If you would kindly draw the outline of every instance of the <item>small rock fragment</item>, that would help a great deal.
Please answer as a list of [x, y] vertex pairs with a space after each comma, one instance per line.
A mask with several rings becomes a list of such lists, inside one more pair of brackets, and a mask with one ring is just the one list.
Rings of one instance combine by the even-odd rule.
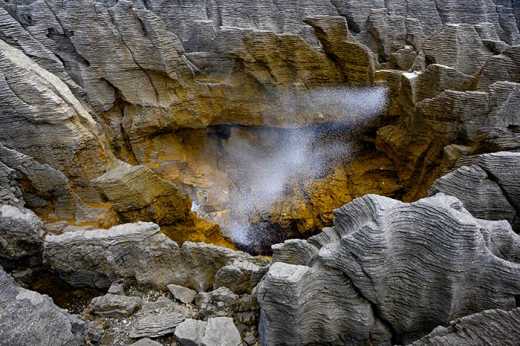
[[129, 346], [162, 346], [162, 344], [148, 338], [143, 338], [132, 344]]
[[91, 302], [90, 307], [93, 314], [101, 316], [110, 317], [120, 317], [129, 316], [139, 310], [142, 304], [141, 298], [137, 297], [132, 297], [113, 294], [106, 294], [106, 295], [94, 298]]
[[113, 282], [109, 288], [107, 293], [111, 294], [120, 295], [125, 295], [125, 284], [123, 280], [117, 280]]
[[152, 315], [147, 315], [138, 319], [134, 322], [133, 327], [129, 335], [132, 338], [152, 337], [153, 338], [174, 333], [176, 327], [185, 319], [183, 315], [175, 312], [171, 313], [163, 313]]
[[166, 286], [170, 292], [171, 292], [175, 299], [179, 300], [183, 303], [188, 304], [192, 303], [195, 298], [197, 294], [197, 292], [191, 289], [182, 286], [171, 284]]

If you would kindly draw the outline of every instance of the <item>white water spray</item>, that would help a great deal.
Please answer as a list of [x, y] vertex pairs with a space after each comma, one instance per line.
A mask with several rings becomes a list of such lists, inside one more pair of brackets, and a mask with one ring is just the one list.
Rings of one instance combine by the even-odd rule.
[[225, 233], [235, 242], [246, 246], [257, 241], [263, 236], [262, 232], [253, 232], [250, 228], [253, 217], [270, 212], [274, 203], [281, 199], [291, 183], [309, 184], [313, 179], [321, 176], [329, 170], [334, 162], [344, 161], [354, 154], [356, 142], [345, 140], [344, 132], [354, 132], [361, 129], [383, 112], [387, 100], [386, 89], [381, 87], [359, 89], [343, 88], [313, 90], [297, 98], [282, 97], [285, 115], [294, 119], [300, 116], [311, 117], [315, 119], [334, 119], [334, 124], [319, 126], [268, 131], [258, 131], [258, 135], [253, 140], [247, 136], [231, 135], [224, 144], [228, 160], [235, 163], [236, 168], [232, 175], [234, 186], [230, 199], [230, 216], [229, 221], [221, 225]]

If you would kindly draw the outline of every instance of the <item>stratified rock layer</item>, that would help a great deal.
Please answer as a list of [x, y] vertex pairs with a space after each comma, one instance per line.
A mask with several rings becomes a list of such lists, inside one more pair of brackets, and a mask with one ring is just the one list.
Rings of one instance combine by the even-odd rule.
[[506, 221], [486, 221], [474, 218], [463, 207], [461, 202], [453, 197], [440, 194], [411, 204], [402, 203], [388, 198], [371, 195], [358, 199], [335, 211], [335, 228], [327, 236], [319, 235], [309, 240], [312, 246], [321, 245], [318, 255], [314, 256], [309, 266], [287, 264], [279, 262], [272, 265], [258, 290], [258, 299], [262, 309], [261, 332], [264, 344], [276, 344], [284, 340], [289, 344], [305, 344], [323, 341], [335, 344], [352, 344], [387, 343], [391, 340], [406, 343], [421, 337], [436, 327], [457, 318], [483, 310], [496, 308], [511, 309], [516, 306], [515, 297], [520, 289], [517, 278], [520, 274], [518, 247], [520, 240]]
[[[353, 160], [340, 160], [310, 184], [292, 183], [268, 210], [251, 218], [255, 226], [271, 223], [277, 230], [266, 243], [251, 247], [265, 248], [288, 237], [309, 235], [332, 223], [332, 210], [368, 192], [414, 200], [427, 194], [428, 187], [454, 163], [443, 155], [452, 143], [471, 145], [483, 127], [511, 131], [520, 124], [518, 109], [520, 73], [519, 56], [519, 6], [515, 1], [446, 1], [360, 0], [299, 2], [237, 1], [197, 1], [186, 4], [136, 0], [112, 1], [79, 0], [73, 1], [0, 1], [0, 59], [1, 75], [0, 134], [1, 145], [23, 156], [24, 167], [2, 159], [8, 152], [1, 149], [0, 184], [9, 188], [0, 197], [6, 203], [22, 206], [22, 199], [46, 221], [107, 228], [121, 222], [148, 221], [170, 223], [177, 213], [165, 214], [165, 198], [155, 199], [143, 209], [122, 212], [120, 203], [102, 198], [104, 187], [94, 184], [117, 172], [118, 159], [137, 167], [144, 167], [179, 186], [214, 220], [223, 220], [234, 206], [232, 188], [241, 183], [232, 172], [235, 164], [224, 160], [229, 133], [239, 130], [254, 138], [256, 127], [266, 130], [343, 125], [352, 142], [363, 142]], [[381, 117], [359, 116], [363, 102], [352, 109], [342, 106], [340, 92], [350, 87], [372, 87], [376, 85], [388, 86], [388, 107]], [[163, 231], [175, 240], [208, 241], [228, 246], [216, 228], [199, 220], [180, 228]], [[34, 173], [54, 179], [35, 179]]]
[[438, 179], [431, 188], [431, 193], [442, 192], [457, 197], [463, 202], [466, 209], [477, 217], [492, 220], [508, 220], [516, 231], [520, 230], [520, 173], [520, 153], [514, 152], [497, 152], [464, 159], [459, 161], [463, 166]]
[[467, 346], [494, 345], [498, 344], [503, 345], [517, 345], [520, 339], [520, 335], [517, 327], [520, 320], [520, 309], [515, 309], [510, 311], [496, 310], [489, 310], [461, 318], [451, 322], [449, 326], [436, 328], [433, 332], [413, 343], [414, 346], [455, 345]]
[[[266, 262], [243, 253], [207, 244], [186, 242], [181, 246], [161, 233], [159, 226], [152, 223], [138, 223], [115, 226], [108, 230], [80, 230], [59, 235], [50, 235], [45, 238], [43, 261], [73, 287], [89, 287], [108, 288], [112, 282], [122, 278], [139, 283], [165, 289], [168, 284], [177, 284], [203, 291], [211, 287], [220, 268], [238, 261], [245, 261], [256, 265], [258, 272]], [[243, 280], [257, 282], [261, 277], [253, 271], [244, 272]]]

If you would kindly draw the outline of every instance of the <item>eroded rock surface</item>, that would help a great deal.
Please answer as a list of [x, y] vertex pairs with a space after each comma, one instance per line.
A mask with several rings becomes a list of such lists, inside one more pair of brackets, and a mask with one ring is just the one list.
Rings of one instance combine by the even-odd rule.
[[[319, 126], [336, 122], [359, 125], [355, 112], [331, 106], [330, 94], [349, 86], [371, 86], [382, 83], [390, 88], [386, 114], [353, 140], [363, 139], [361, 158], [334, 164], [308, 188], [294, 183], [260, 221], [253, 217], [254, 224], [273, 223], [285, 237], [272, 236], [266, 247], [289, 236], [306, 236], [332, 223], [332, 210], [366, 193], [376, 193], [413, 200], [426, 194], [431, 183], [445, 172], [443, 153], [447, 145], [471, 142], [484, 125], [504, 130], [518, 125], [519, 46], [518, 5], [513, 1], [352, 1], [319, 0], [309, 3], [222, 1], [184, 4], [130, 0], [110, 2], [87, 0], [65, 3], [59, 1], [33, 2], [18, 0], [0, 3], [2, 86], [2, 121], [1, 143], [45, 167], [54, 178], [59, 171], [63, 182], [58, 190], [11, 183], [25, 179], [19, 170], [0, 160], [18, 174], [9, 173], [9, 191], [0, 198], [19, 204], [22, 191], [28, 205], [46, 220], [107, 228], [125, 220], [115, 218], [113, 204], [104, 200], [91, 181], [114, 171], [118, 159], [135, 166], [146, 166], [165, 179], [180, 184], [213, 220], [221, 220], [232, 205], [225, 195], [237, 181], [231, 163], [222, 161], [228, 131], [238, 128], [253, 137], [253, 127], [276, 128]], [[196, 223], [168, 233], [174, 239], [225, 243], [211, 225]], [[161, 201], [153, 202], [142, 221], [158, 222]], [[212, 144], [214, 134], [221, 139]]]
[[510, 345], [517, 345], [520, 336], [516, 327], [519, 323], [520, 315], [519, 309], [515, 309], [510, 311], [496, 310], [489, 310], [461, 318], [451, 322], [448, 327], [438, 327], [433, 332], [413, 343], [413, 345], [487, 345], [493, 344]]
[[[185, 242], [181, 247], [175, 242], [162, 234], [158, 225], [151, 223], [138, 223], [115, 226], [108, 230], [79, 230], [58, 235], [50, 235], [46, 237], [44, 245], [44, 262], [70, 284], [76, 287], [90, 287], [107, 288], [117, 279], [133, 280], [140, 284], [163, 288], [170, 284], [179, 284], [202, 291], [212, 287], [215, 276], [221, 268], [236, 261], [250, 262], [258, 267], [268, 264], [266, 260], [210, 244]], [[249, 271], [244, 276], [244, 281], [260, 280], [260, 276], [254, 277], [254, 272]]]
[[36, 266], [41, 263], [41, 259], [43, 247], [43, 224], [39, 218], [30, 210], [9, 205], [0, 205], [0, 264], [7, 268], [12, 269], [18, 266]]
[[239, 333], [234, 324], [232, 319], [223, 317], [209, 318], [208, 321], [187, 320], [177, 327], [175, 332], [176, 338], [180, 345], [185, 346], [215, 346], [219, 345], [234, 346], [241, 345], [241, 338]]
[[87, 328], [86, 322], [56, 306], [50, 297], [17, 286], [12, 278], [0, 267], [0, 345], [8, 346], [13, 345], [27, 346], [32, 345], [58, 345], [62, 346], [69, 345], [84, 345]]
[[285, 340], [289, 343], [300, 344], [324, 341], [336, 344], [389, 344], [391, 340], [403, 343], [410, 342], [426, 334], [437, 326], [466, 315], [493, 308], [511, 309], [516, 307], [515, 297], [520, 288], [517, 284], [520, 267], [517, 262], [519, 238], [506, 221], [486, 221], [474, 218], [455, 197], [440, 194], [411, 204], [407, 204], [383, 197], [371, 195], [358, 199], [337, 210], [333, 236], [315, 236], [320, 240], [311, 242], [322, 246], [309, 266], [280, 263], [273, 264], [258, 289], [258, 299], [262, 310], [261, 331], [263, 342], [269, 344]]
[[463, 202], [466, 209], [477, 217], [492, 220], [508, 220], [518, 232], [520, 228], [519, 218], [520, 206], [520, 164], [520, 153], [512, 152], [497, 152], [464, 159], [459, 161], [463, 166], [440, 178], [435, 182], [430, 191], [434, 193], [441, 192], [455, 196]]
[[109, 317], [120, 317], [129, 316], [136, 312], [140, 308], [142, 304], [142, 300], [138, 297], [128, 297], [123, 295], [107, 294], [107, 295], [94, 298], [91, 302], [89, 308], [92, 314]]
[[[481, 310], [513, 307], [517, 289], [517, 238], [504, 219], [518, 231], [520, 203], [518, 152], [520, 148], [520, 6], [517, 1], [418, 0], [268, 1], [193, 1], [186, 3], [152, 0], [0, 1], [0, 204], [0, 259], [5, 266], [39, 264], [42, 224], [27, 208], [35, 212], [50, 233], [44, 242], [43, 263], [73, 287], [115, 288], [92, 304], [100, 313], [121, 313], [145, 320], [135, 334], [174, 338], [173, 302], [164, 303], [159, 316], [135, 315], [136, 304], [114, 281], [163, 289], [169, 284], [181, 285], [200, 291], [198, 316], [186, 312], [183, 318], [209, 318], [231, 314], [242, 335], [258, 322], [256, 301], [249, 296], [267, 269], [267, 260], [215, 246], [186, 241], [203, 241], [234, 247], [215, 223], [234, 226], [226, 230], [240, 247], [261, 254], [273, 244], [273, 264], [258, 291], [263, 315], [260, 329], [263, 343], [387, 344], [412, 341], [428, 333], [433, 327]], [[345, 147], [331, 160], [319, 161], [320, 174], [289, 178], [266, 206], [246, 216], [247, 238], [233, 213], [252, 201], [237, 198], [253, 184], [242, 176], [263, 171], [264, 158], [278, 155], [273, 177], [281, 180], [278, 164], [298, 155], [284, 149], [291, 136], [310, 132], [313, 149]], [[385, 85], [388, 104], [374, 114], [362, 113], [370, 97], [362, 95], [362, 102], [344, 103], [351, 87], [370, 87]], [[333, 210], [369, 192], [413, 201], [429, 193], [454, 194], [459, 200], [440, 195], [408, 205], [371, 195], [337, 210], [335, 226], [307, 240], [287, 240], [292, 237], [307, 237], [333, 222]], [[494, 312], [453, 323], [459, 326], [504, 324], [504, 332], [515, 317], [513, 313]], [[432, 338], [446, 342], [466, 338], [449, 327]], [[254, 160], [246, 160], [238, 148], [252, 147]], [[270, 188], [275, 179], [259, 181], [262, 189]], [[475, 330], [486, 341], [494, 336]], [[28, 279], [23, 268], [15, 276]], [[124, 326], [121, 316], [113, 325]], [[200, 219], [194, 211], [211, 220]]]

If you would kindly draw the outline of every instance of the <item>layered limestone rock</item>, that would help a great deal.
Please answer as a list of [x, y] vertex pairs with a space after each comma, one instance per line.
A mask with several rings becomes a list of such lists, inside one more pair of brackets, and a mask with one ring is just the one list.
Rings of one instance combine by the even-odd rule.
[[[231, 164], [222, 162], [222, 142], [210, 138], [219, 126], [230, 127], [278, 127], [285, 128], [344, 122], [359, 128], [354, 111], [331, 107], [322, 94], [349, 86], [370, 86], [382, 82], [391, 89], [387, 114], [363, 133], [358, 128], [354, 140], [365, 139], [361, 157], [350, 166], [340, 162], [303, 189], [297, 181], [270, 209], [251, 218], [252, 225], [273, 224], [277, 231], [266, 244], [253, 244], [250, 249], [261, 249], [289, 237], [306, 236], [331, 223], [332, 210], [366, 193], [376, 193], [413, 200], [426, 194], [429, 186], [452, 164], [444, 160], [443, 149], [452, 143], [469, 144], [482, 126], [504, 128], [517, 126], [517, 86], [503, 81], [518, 82], [518, 6], [512, 1], [482, 1], [469, 4], [466, 0], [434, 1], [320, 1], [301, 3], [238, 2], [234, 1], [194, 2], [187, 5], [157, 1], [130, 1], [104, 2], [85, 0], [65, 3], [55, 0], [29, 3], [20, 0], [0, 3], [0, 28], [2, 32], [3, 120], [8, 124], [0, 134], [2, 144], [63, 175], [60, 189], [29, 186], [17, 168], [5, 164], [17, 173], [28, 206], [49, 222], [65, 220], [70, 223], [106, 228], [124, 220], [116, 218], [112, 204], [102, 200], [92, 181], [118, 166], [113, 156], [135, 166], [143, 165], [179, 185], [200, 206], [207, 196], [206, 212], [213, 221], [225, 220], [233, 206], [219, 188], [239, 185]], [[196, 219], [181, 229], [165, 231], [176, 240], [198, 240], [225, 243], [212, 225]], [[20, 193], [15, 186], [6, 198], [17, 203]], [[160, 222], [148, 213], [145, 221]]]
[[[78, 184], [85, 182], [101, 173], [111, 156], [103, 143], [99, 125], [66, 84], [58, 77], [40, 66], [22, 51], [1, 40], [0, 64], [2, 72], [2, 80], [0, 91], [2, 101], [1, 122], [9, 126], [2, 126], [0, 132], [0, 140], [2, 144], [31, 157], [64, 173]], [[79, 189], [87, 200], [89, 190], [88, 185]]]
[[503, 131], [516, 128], [520, 117], [514, 106], [519, 100], [518, 83], [504, 82], [497, 82], [491, 85], [487, 91], [475, 91], [475, 79], [450, 68], [431, 64], [424, 73], [380, 72], [377, 77], [381, 81], [391, 80], [391, 92], [390, 111], [402, 114], [398, 122], [378, 129], [376, 140], [377, 147], [386, 153], [393, 161], [403, 185], [411, 187], [403, 197], [407, 200], [412, 200], [425, 194], [433, 182], [437, 178], [455, 163], [456, 159], [446, 158], [446, 152], [453, 143], [472, 145], [482, 140], [482, 133], [494, 128]]
[[[308, 240], [291, 240], [273, 247], [273, 264], [259, 289], [262, 343], [304, 343], [359, 344], [407, 343], [458, 317], [490, 308], [511, 309], [518, 294], [517, 239], [505, 221], [483, 221], [470, 216], [464, 208], [479, 218], [506, 220], [517, 229], [519, 220], [518, 168], [515, 152], [520, 150], [520, 7], [515, 0], [318, 0], [309, 2], [243, 0], [168, 2], [156, 0], [0, 1], [0, 259], [35, 264], [42, 247], [40, 235], [43, 225], [24, 208], [32, 209], [45, 223], [49, 233], [44, 243], [44, 263], [73, 287], [106, 288], [121, 280], [163, 289], [172, 283], [205, 292], [198, 299], [201, 316], [180, 314], [172, 302], [142, 305], [145, 312], [136, 314], [137, 300], [108, 296], [93, 302], [98, 317], [115, 330], [103, 342], [113, 338], [129, 345], [128, 329], [118, 338], [123, 318], [100, 317], [103, 313], [120, 313], [131, 319], [135, 337], [173, 338], [174, 330], [186, 318], [205, 319], [222, 311], [232, 315], [241, 333], [257, 323], [256, 303], [247, 299], [267, 269], [267, 261], [215, 246], [184, 241], [205, 241], [233, 247], [225, 233], [238, 247], [257, 253], [268, 252], [271, 245], [293, 237], [307, 237], [333, 222], [333, 209], [371, 192], [411, 201], [439, 190], [457, 196], [461, 202], [440, 195], [410, 205], [372, 196], [357, 200], [336, 212], [336, 224]], [[439, 329], [421, 342], [467, 342], [457, 328], [473, 329], [482, 342], [493, 339], [493, 334], [475, 328], [502, 324], [506, 331], [515, 313], [493, 312], [487, 317], [476, 315]], [[368, 89], [349, 88], [386, 86], [387, 108], [370, 113], [365, 109], [376, 104]], [[204, 343], [208, 322], [190, 323], [186, 343]], [[309, 165], [286, 165], [299, 157], [320, 167], [318, 172], [302, 173]], [[308, 133], [313, 151], [290, 151], [306, 143], [291, 140]], [[56, 342], [70, 344], [67, 321]], [[265, 179], [260, 173], [270, 168], [274, 172]], [[253, 155], [244, 155], [244, 148], [254, 148]]]
[[[79, 230], [58, 235], [50, 235], [45, 238], [43, 259], [45, 264], [73, 287], [108, 288], [114, 281], [122, 279], [144, 285], [165, 289], [168, 284], [177, 284], [203, 291], [211, 288], [216, 277], [222, 277], [225, 272], [219, 271], [222, 267], [238, 262], [249, 262], [252, 266], [242, 270], [241, 280], [247, 282], [257, 280], [250, 283], [253, 287], [262, 276], [254, 274], [262, 271], [262, 266], [267, 264], [266, 260], [255, 258], [244, 253], [234, 251], [221, 247], [200, 243], [186, 242], [181, 246], [161, 233], [159, 226], [152, 223], [135, 223], [115, 226], [108, 230]], [[239, 285], [239, 281], [231, 284]], [[219, 281], [230, 282], [222, 279]]]
[[177, 327], [175, 332], [176, 338], [180, 345], [190, 345], [213, 346], [221, 345], [232, 346], [236, 346], [241, 345], [241, 338], [239, 333], [231, 318], [221, 317], [207, 319], [209, 321], [186, 320]]
[[19, 345], [23, 346], [36, 345], [58, 345], [62, 346], [69, 345], [84, 345], [87, 332], [87, 323], [55, 305], [50, 297], [17, 286], [13, 279], [0, 267], [0, 306], [1, 310], [0, 317], [0, 345]]
[[438, 327], [434, 331], [423, 338], [413, 343], [413, 345], [486, 345], [499, 343], [503, 345], [516, 345], [520, 337], [517, 327], [520, 317], [520, 312], [518, 308], [510, 311], [496, 310], [489, 310], [461, 318], [451, 322], [448, 327]]
[[422, 337], [436, 327], [462, 316], [492, 308], [512, 309], [516, 306], [515, 297], [518, 293], [517, 279], [520, 272], [517, 249], [520, 240], [506, 221], [486, 221], [474, 218], [456, 198], [439, 194], [411, 204], [402, 203], [388, 198], [371, 195], [358, 199], [337, 210], [334, 228], [309, 240], [309, 247], [316, 246], [316, 253], [308, 252], [307, 259], [298, 261], [307, 265], [278, 262], [273, 264], [258, 289], [258, 298], [261, 308], [261, 336], [264, 343], [275, 344], [283, 341], [290, 344], [300, 344], [326, 342], [332, 344], [388, 344], [392, 342], [407, 343]]
[[459, 198], [464, 204], [465, 208], [477, 217], [490, 220], [508, 220], [518, 232], [520, 228], [519, 220], [520, 202], [520, 178], [518, 174], [520, 167], [520, 153], [512, 152], [497, 152], [460, 160], [465, 165], [438, 179], [431, 188], [430, 193], [442, 192]]

